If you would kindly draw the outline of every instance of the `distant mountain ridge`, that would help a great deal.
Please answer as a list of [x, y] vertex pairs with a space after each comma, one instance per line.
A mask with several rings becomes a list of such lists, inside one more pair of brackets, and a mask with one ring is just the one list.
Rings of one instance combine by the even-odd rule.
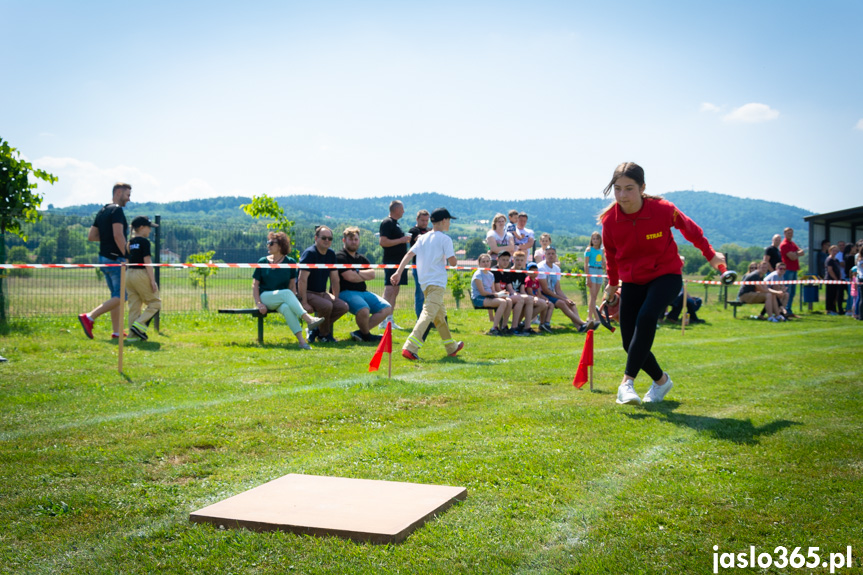
[[[789, 226], [795, 229], [795, 241], [802, 246], [808, 246], [808, 228], [802, 218], [814, 212], [781, 203], [742, 198], [705, 191], [677, 191], [662, 195], [701, 226], [714, 247], [732, 243], [745, 247], [768, 245], [772, 236]], [[400, 197], [406, 208], [405, 221], [412, 223], [417, 210], [445, 206], [458, 218], [460, 223], [492, 219], [495, 214], [515, 209], [529, 213], [529, 227], [539, 232], [571, 236], [588, 236], [598, 228], [595, 217], [610, 201], [602, 198], [580, 199], [551, 198], [520, 201], [507, 201], [478, 198], [462, 199], [435, 193], [419, 193]], [[378, 197], [354, 199], [302, 195], [275, 198], [294, 221], [316, 224], [330, 220], [371, 224], [387, 215], [389, 203], [394, 197]], [[204, 221], [214, 217], [223, 222], [250, 220], [239, 206], [252, 200], [245, 197], [221, 197], [163, 203], [132, 203], [127, 210], [130, 215], [145, 214]], [[92, 215], [102, 206], [92, 204], [48, 210], [53, 213]]]

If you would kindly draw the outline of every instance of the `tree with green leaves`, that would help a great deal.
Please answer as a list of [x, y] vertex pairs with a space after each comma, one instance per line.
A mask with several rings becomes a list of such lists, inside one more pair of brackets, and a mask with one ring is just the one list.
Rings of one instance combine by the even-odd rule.
[[[190, 279], [194, 287], [201, 287], [203, 291], [201, 296], [202, 310], [208, 310], [207, 279], [218, 272], [218, 268], [212, 267], [194, 267], [189, 269]], [[186, 263], [200, 264], [213, 263], [212, 259], [216, 251], [211, 251], [193, 254], [187, 256]]]
[[284, 232], [287, 236], [293, 248], [292, 253], [287, 255], [299, 260], [299, 253], [294, 244], [292, 233], [294, 221], [288, 219], [283, 209], [275, 199], [270, 197], [265, 194], [258, 196], [253, 196], [251, 204], [244, 204], [240, 206], [246, 214], [254, 218], [272, 218], [274, 221], [267, 224], [267, 228], [271, 230]]
[[[17, 236], [26, 241], [26, 237], [21, 224], [38, 222], [43, 217], [38, 210], [44, 197], [36, 192], [38, 184], [32, 181], [31, 177], [53, 184], [57, 181], [57, 177], [45, 171], [33, 168], [31, 164], [22, 159], [17, 149], [10, 146], [8, 142], [0, 138], [0, 198], [0, 263], [6, 263], [5, 244], [5, 236], [7, 232]], [[6, 300], [3, 288], [3, 273], [0, 269], [0, 324], [6, 324]]]
[[478, 258], [480, 254], [485, 253], [488, 249], [488, 247], [484, 240], [480, 238], [470, 238], [464, 246], [466, 259], [473, 260]]
[[461, 300], [464, 299], [466, 292], [468, 292], [470, 288], [470, 274], [460, 273], [455, 270], [450, 270], [448, 284], [451, 290], [451, 293], [456, 303], [456, 309], [459, 309]]

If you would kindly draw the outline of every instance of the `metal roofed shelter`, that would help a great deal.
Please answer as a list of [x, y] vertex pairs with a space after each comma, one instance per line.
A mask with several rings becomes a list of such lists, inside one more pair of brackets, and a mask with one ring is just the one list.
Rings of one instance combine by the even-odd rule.
[[804, 221], [808, 222], [809, 228], [809, 239], [808, 254], [809, 268], [813, 274], [817, 267], [816, 253], [820, 251], [821, 243], [825, 239], [830, 241], [831, 245], [841, 241], [852, 243], [863, 237], [863, 206], [829, 213], [819, 214], [803, 217]]

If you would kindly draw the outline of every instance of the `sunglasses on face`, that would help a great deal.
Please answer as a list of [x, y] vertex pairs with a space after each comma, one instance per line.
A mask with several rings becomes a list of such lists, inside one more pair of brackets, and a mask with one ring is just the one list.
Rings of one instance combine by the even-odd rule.
[[331, 241], [333, 240], [333, 236], [319, 236], [319, 240], [320, 239], [323, 241]]
[[273, 240], [268, 240], [266, 243], [266, 244], [268, 247], [274, 245], [278, 243], [277, 241]]

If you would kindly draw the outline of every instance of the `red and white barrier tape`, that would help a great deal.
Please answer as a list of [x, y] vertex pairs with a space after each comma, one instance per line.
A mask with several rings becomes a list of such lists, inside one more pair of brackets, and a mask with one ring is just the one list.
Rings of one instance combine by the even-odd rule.
[[[397, 269], [399, 264], [307, 264], [299, 263], [277, 264], [245, 263], [153, 263], [149, 264], [125, 264], [129, 266], [176, 268], [228, 268], [255, 269], [259, 268], [286, 269]], [[110, 267], [119, 267], [124, 264], [0, 264], [0, 270], [7, 269], [80, 269]], [[812, 279], [788, 280], [769, 282], [737, 281], [730, 285], [813, 285], [851, 285], [851, 281]], [[590, 274], [566, 272], [538, 272], [544, 275], [558, 275], [563, 277], [608, 278], [603, 274]], [[684, 279], [686, 283], [709, 285], [725, 285], [719, 280], [696, 280]], [[450, 270], [473, 271], [480, 268], [466, 266], [445, 266]], [[506, 272], [527, 273], [528, 270], [507, 269]], [[500, 271], [493, 268], [481, 268], [490, 271]], [[415, 268], [413, 264], [406, 268]]]

